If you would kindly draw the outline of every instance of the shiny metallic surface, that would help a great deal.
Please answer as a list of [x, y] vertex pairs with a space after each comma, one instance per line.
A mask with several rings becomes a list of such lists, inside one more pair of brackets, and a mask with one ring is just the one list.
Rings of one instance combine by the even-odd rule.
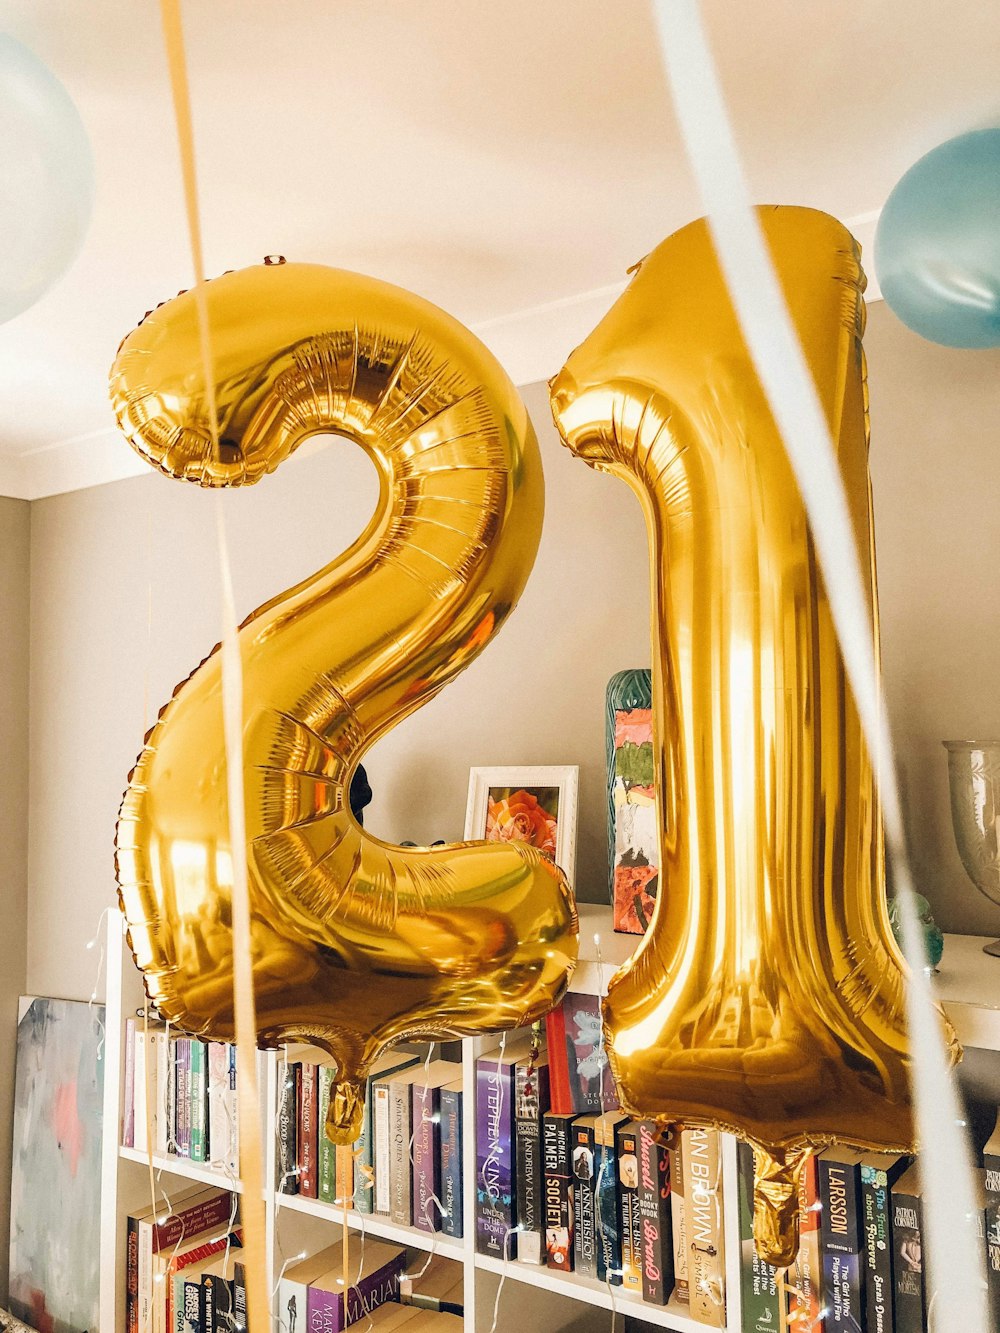
[[[207, 284], [220, 444], [214, 449], [200, 361], [194, 296], [186, 292], [156, 310], [122, 343], [110, 379], [119, 424], [134, 447], [163, 473], [212, 487], [259, 481], [311, 434], [339, 432], [363, 447], [379, 472], [380, 498], [372, 521], [353, 546], [324, 568], [254, 612], [240, 629], [245, 715], [243, 736], [254, 985], [261, 1044], [308, 1039], [339, 1063], [328, 1129], [340, 1143], [357, 1138], [366, 1070], [383, 1048], [406, 1037], [437, 1039], [516, 1027], [539, 1018], [561, 997], [577, 959], [577, 916], [563, 873], [534, 848], [516, 843], [401, 849], [365, 833], [349, 811], [350, 777], [367, 747], [440, 690], [487, 646], [513, 608], [532, 569], [543, 517], [543, 481], [537, 443], [522, 402], [502, 368], [463, 326], [421, 299], [376, 280], [315, 265], [274, 262], [225, 275]], [[116, 834], [119, 888], [135, 960], [161, 1013], [187, 1031], [220, 1040], [233, 1037], [231, 886], [220, 655], [215, 651], [177, 689], [149, 734], [125, 793]]]
[[[605, 1006], [606, 1043], [625, 1109], [663, 1123], [707, 1124], [733, 1131], [756, 1146], [757, 1249], [776, 1265], [790, 1263], [797, 1243], [796, 1177], [806, 1152], [836, 1142], [892, 1151], [913, 1146], [902, 958], [891, 935], [886, 906], [883, 841], [873, 769], [847, 683], [802, 500], [736, 319], [704, 220], [671, 236], [643, 261], [624, 294], [551, 384], [553, 415], [564, 442], [582, 460], [625, 481], [637, 493], [646, 515], [652, 564], [654, 717], [662, 867], [655, 916], [634, 957], [614, 978]], [[786, 298], [828, 416], [860, 550], [869, 554], [873, 633], [877, 635], [863, 330], [863, 276], [852, 236], [831, 217], [805, 208], [761, 208], [760, 215]]]

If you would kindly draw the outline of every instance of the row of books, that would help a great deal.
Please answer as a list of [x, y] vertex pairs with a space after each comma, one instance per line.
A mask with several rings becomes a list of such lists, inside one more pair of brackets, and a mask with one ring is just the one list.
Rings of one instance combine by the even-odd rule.
[[434, 1255], [428, 1262], [422, 1254], [412, 1263], [413, 1273], [407, 1273], [407, 1254], [402, 1248], [369, 1238], [362, 1248], [355, 1237], [355, 1247], [348, 1251], [349, 1285], [344, 1283], [344, 1250], [340, 1241], [299, 1261], [285, 1270], [277, 1286], [276, 1326], [283, 1333], [305, 1333], [305, 1329], [336, 1333], [359, 1322], [369, 1329], [405, 1328], [406, 1333], [423, 1333], [424, 1329], [462, 1330], [464, 1273], [461, 1264]]
[[[777, 1270], [757, 1258], [752, 1241], [753, 1199], [753, 1154], [745, 1144], [738, 1144], [738, 1165], [743, 1333], [771, 1333], [775, 1330], [821, 1329], [828, 1333], [928, 1333], [929, 1302], [923, 1263], [923, 1214], [920, 1166], [912, 1157], [831, 1148], [808, 1160], [800, 1185], [800, 1247], [796, 1262], [789, 1270]], [[977, 1174], [981, 1191], [979, 1233], [984, 1245], [994, 1322], [1000, 1314], [1000, 1134], [995, 1133], [985, 1153], [986, 1170]]]
[[651, 1122], [632, 1120], [622, 1112], [602, 1110], [583, 1114], [560, 1108], [560, 1089], [553, 1098], [550, 1050], [535, 1050], [527, 1036], [513, 1036], [503, 1049], [481, 1055], [476, 1064], [476, 1249], [499, 1260], [515, 1259], [619, 1285], [660, 1306], [671, 1297], [687, 1306], [692, 1317], [708, 1326], [723, 1327], [725, 1314], [720, 1137], [714, 1130], [690, 1129], [673, 1135], [668, 1145]]
[[163, 1155], [174, 1155], [210, 1165], [235, 1178], [239, 1168], [236, 1057], [235, 1044], [203, 1041], [170, 1031], [165, 1024], [132, 1019], [126, 1020], [122, 1145]]
[[231, 1333], [233, 1326], [246, 1327], [246, 1297], [236, 1197], [225, 1191], [198, 1185], [128, 1217], [126, 1235], [126, 1333]]
[[292, 1193], [387, 1217], [391, 1222], [461, 1239], [463, 1232], [462, 1156], [462, 1071], [461, 1064], [448, 1060], [423, 1061], [418, 1054], [397, 1049], [385, 1055], [373, 1068], [367, 1086], [362, 1135], [354, 1145], [336, 1148], [324, 1134], [334, 1066], [311, 1048], [290, 1048], [280, 1070], [280, 1102], [277, 1109], [278, 1191]]

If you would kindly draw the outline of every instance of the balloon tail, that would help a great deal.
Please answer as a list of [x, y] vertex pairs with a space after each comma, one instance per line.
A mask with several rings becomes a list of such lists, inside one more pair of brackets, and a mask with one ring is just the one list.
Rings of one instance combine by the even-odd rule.
[[781, 1269], [794, 1264], [799, 1244], [799, 1217], [798, 1212], [799, 1180], [803, 1166], [809, 1154], [807, 1150], [778, 1152], [765, 1150], [755, 1144], [753, 1234], [756, 1251], [760, 1259]]

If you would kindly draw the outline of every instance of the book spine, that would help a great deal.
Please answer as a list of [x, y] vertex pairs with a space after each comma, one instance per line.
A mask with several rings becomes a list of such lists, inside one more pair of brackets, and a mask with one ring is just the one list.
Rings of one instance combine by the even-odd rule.
[[868, 1333], [894, 1333], [894, 1310], [892, 1272], [892, 1243], [889, 1188], [890, 1178], [885, 1171], [869, 1165], [861, 1165], [861, 1209], [866, 1320]]
[[693, 1127], [683, 1131], [684, 1155], [686, 1222], [688, 1258], [689, 1303], [692, 1316], [699, 1322], [715, 1327], [722, 1327], [725, 1321], [725, 1301], [721, 1182], [721, 1153], [719, 1135], [715, 1130]]
[[673, 1242], [674, 1299], [683, 1304], [689, 1304], [687, 1228], [684, 1175], [683, 1136], [676, 1130], [672, 1136], [669, 1152], [669, 1163], [671, 1183], [671, 1219]]
[[221, 1191], [207, 1199], [172, 1213], [164, 1222], [155, 1225], [149, 1224], [150, 1240], [150, 1253], [160, 1253], [174, 1248], [185, 1236], [190, 1237], [215, 1227], [221, 1227], [229, 1221], [233, 1212], [233, 1198], [228, 1192]]
[[356, 1285], [350, 1287], [345, 1295], [346, 1315], [343, 1322], [345, 1328], [360, 1323], [382, 1305], [399, 1300], [401, 1275], [405, 1267], [405, 1253], [401, 1252], [398, 1256], [392, 1259], [376, 1272], [366, 1276]]
[[860, 1168], [856, 1164], [834, 1160], [824, 1155], [817, 1163], [821, 1206], [820, 1229], [823, 1280], [827, 1298], [827, 1328], [833, 1333], [864, 1333], [864, 1322], [861, 1261], [860, 1192]]
[[595, 1225], [597, 1241], [597, 1277], [600, 1282], [613, 1285], [621, 1285], [621, 1274], [622, 1264], [617, 1191], [617, 1172], [615, 1151], [613, 1141], [596, 1145], [594, 1171]]
[[514, 1084], [511, 1066], [486, 1056], [479, 1059], [476, 1066], [476, 1247], [480, 1253], [502, 1259], [516, 1257], [516, 1241], [514, 1236], [516, 1197], [516, 1164], [513, 1158], [513, 1138]]
[[234, 1267], [234, 1274], [232, 1287], [233, 1293], [233, 1306], [234, 1328], [238, 1330], [247, 1330], [247, 1316], [245, 1266], [242, 1262], [235, 1262]]
[[412, 1167], [412, 1188], [414, 1224], [418, 1229], [429, 1232], [441, 1231], [441, 1181], [440, 1090], [417, 1083], [412, 1086], [413, 1150]]
[[581, 1276], [597, 1278], [597, 1249], [594, 1186], [595, 1134], [593, 1125], [576, 1121], [572, 1127], [572, 1166], [575, 1210], [574, 1225], [574, 1268]]
[[164, 1101], [166, 1125], [167, 1151], [168, 1155], [177, 1155], [176, 1075], [177, 1053], [177, 1036], [168, 1035], [167, 1052], [166, 1085]]
[[640, 1293], [642, 1288], [641, 1257], [641, 1221], [638, 1202], [638, 1136], [636, 1124], [629, 1122], [618, 1126], [616, 1133], [616, 1152], [618, 1175], [619, 1226], [622, 1255], [622, 1287]]
[[207, 1113], [207, 1048], [205, 1043], [199, 1040], [191, 1040], [191, 1059], [189, 1089], [190, 1093], [190, 1159], [197, 1162], [206, 1162], [208, 1155]]
[[354, 1175], [354, 1145], [335, 1145], [335, 1202], [344, 1209], [353, 1209]]
[[541, 1135], [541, 1115], [549, 1110], [550, 1105], [548, 1065], [543, 1065], [533, 1069], [526, 1063], [515, 1066], [515, 1139], [517, 1194], [516, 1217], [519, 1230], [517, 1239], [518, 1257], [522, 1262], [540, 1264], [544, 1262], [544, 1176]]
[[783, 1300], [778, 1281], [778, 1270], [758, 1257], [754, 1244], [753, 1229], [754, 1194], [754, 1153], [749, 1144], [740, 1141], [737, 1145], [737, 1164], [738, 1212], [740, 1236], [740, 1266], [743, 1333], [773, 1333], [781, 1325]]
[[134, 1146], [135, 1078], [135, 1060], [136, 1022], [134, 1018], [127, 1018], [125, 1024], [125, 1056], [123, 1102], [122, 1145], [130, 1148]]
[[154, 1136], [154, 1151], [161, 1156], [167, 1155], [169, 1144], [169, 1127], [167, 1117], [167, 1089], [168, 1079], [172, 1071], [170, 1064], [170, 1043], [167, 1031], [158, 1031], [151, 1036], [150, 1058], [154, 1060], [156, 1073], [152, 1085], [155, 1090], [152, 1121]]
[[299, 1171], [299, 1194], [309, 1198], [318, 1198], [318, 1068], [315, 1064], [303, 1063], [300, 1068], [299, 1122], [297, 1128], [297, 1159]]
[[412, 1183], [410, 1149], [412, 1127], [410, 1083], [390, 1081], [389, 1085], [390, 1147], [389, 1174], [390, 1200], [389, 1217], [394, 1224], [406, 1226], [412, 1225]]
[[986, 1261], [989, 1298], [994, 1328], [1000, 1329], [1000, 1156], [990, 1151], [988, 1143], [984, 1156], [984, 1179], [986, 1202], [984, 1213], [984, 1223], [986, 1243]]
[[545, 1114], [542, 1120], [542, 1139], [544, 1178], [544, 1210], [547, 1266], [559, 1271], [571, 1272], [574, 1266], [574, 1228], [575, 1214], [572, 1166], [571, 1115]]
[[207, 1045], [207, 1100], [208, 1110], [207, 1133], [207, 1159], [220, 1169], [228, 1169], [230, 1150], [228, 1127], [226, 1120], [225, 1094], [228, 1086], [228, 1048], [226, 1043], [213, 1041]]
[[343, 1294], [339, 1292], [335, 1293], [326, 1291], [321, 1288], [310, 1286], [307, 1291], [306, 1302], [306, 1327], [310, 1333], [340, 1333], [345, 1326], [343, 1315]]
[[[317, 1199], [332, 1204], [336, 1197], [336, 1149], [326, 1133], [326, 1125], [329, 1109], [332, 1083], [335, 1071], [332, 1066], [320, 1066], [318, 1073], [318, 1111], [317, 1115], [318, 1169]], [[367, 1122], [371, 1111], [370, 1102], [371, 1090], [369, 1086], [364, 1115]]]
[[139, 1324], [138, 1311], [139, 1277], [138, 1270], [139, 1263], [138, 1250], [138, 1220], [130, 1215], [127, 1222], [126, 1243], [126, 1333], [138, 1333]]
[[202, 1333], [215, 1333], [215, 1293], [211, 1275], [202, 1275], [201, 1305], [200, 1310], [202, 1325]]
[[925, 1293], [922, 1260], [923, 1246], [921, 1204], [919, 1196], [894, 1190], [891, 1197], [893, 1245], [893, 1270], [895, 1317], [895, 1333], [925, 1333], [926, 1327]]
[[134, 1050], [133, 1095], [134, 1106], [133, 1115], [133, 1145], [136, 1150], [144, 1153], [148, 1152], [147, 1127], [148, 1129], [147, 1110], [148, 1081], [146, 1074], [146, 1067], [148, 1046], [143, 1029], [137, 1024]]
[[298, 1184], [296, 1131], [297, 1113], [297, 1065], [283, 1062], [279, 1067], [281, 1074], [277, 1127], [278, 1141], [278, 1191], [287, 1194], [298, 1194]]
[[182, 1292], [178, 1289], [176, 1293], [178, 1298], [177, 1308], [181, 1318], [178, 1333], [203, 1333], [202, 1314], [202, 1283], [197, 1279], [178, 1277], [177, 1282], [182, 1285]]
[[793, 1329], [819, 1327], [823, 1318], [823, 1292], [819, 1211], [818, 1164], [815, 1156], [808, 1156], [803, 1166], [799, 1180], [798, 1196], [800, 1225], [799, 1246], [795, 1262], [784, 1275], [786, 1324]]
[[573, 1112], [568, 1064], [564, 1002], [549, 1012], [545, 1017], [547, 1047], [549, 1056], [550, 1100], [550, 1112], [566, 1114]]
[[389, 1215], [391, 1199], [390, 1184], [390, 1104], [389, 1089], [387, 1083], [377, 1083], [373, 1090], [374, 1181], [374, 1212], [379, 1215]]
[[464, 1234], [462, 1158], [462, 1091], [457, 1089], [442, 1089], [440, 1103], [441, 1131], [440, 1149], [441, 1153], [441, 1188], [440, 1197], [444, 1209], [441, 1221], [442, 1232], [449, 1237], [460, 1239]]
[[638, 1206], [641, 1223], [641, 1261], [643, 1300], [655, 1304], [665, 1304], [673, 1288], [673, 1255], [670, 1216], [670, 1182], [668, 1149], [660, 1142], [656, 1125], [645, 1121], [639, 1124], [639, 1175]]
[[178, 1156], [190, 1157], [191, 1135], [191, 1115], [190, 1092], [191, 1064], [191, 1038], [177, 1038], [176, 1046], [175, 1089], [176, 1143]]
[[[361, 1134], [355, 1146], [353, 1169], [353, 1193], [354, 1207], [358, 1212], [370, 1215], [374, 1210], [374, 1134], [373, 1111], [373, 1081], [369, 1078], [366, 1085], [365, 1107], [363, 1113]], [[321, 1136], [323, 1131], [321, 1123], [320, 1130]]]

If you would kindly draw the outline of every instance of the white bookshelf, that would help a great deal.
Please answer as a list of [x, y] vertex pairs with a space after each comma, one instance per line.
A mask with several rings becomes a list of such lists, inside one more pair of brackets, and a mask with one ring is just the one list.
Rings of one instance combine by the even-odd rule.
[[[303, 1250], [333, 1243], [345, 1225], [355, 1238], [366, 1235], [448, 1257], [464, 1264], [465, 1333], [476, 1333], [477, 1281], [488, 1280], [490, 1294], [502, 1275], [508, 1284], [538, 1287], [565, 1302], [564, 1326], [573, 1321], [572, 1301], [640, 1319], [650, 1326], [690, 1333], [706, 1327], [691, 1318], [684, 1305], [653, 1306], [628, 1293], [584, 1278], [513, 1260], [506, 1263], [475, 1253], [474, 1224], [475, 1138], [473, 1119], [475, 1060], [491, 1039], [464, 1040], [462, 1060], [467, 1121], [463, 1138], [466, 1236], [458, 1241], [297, 1195], [280, 1194], [274, 1189], [276, 1148], [271, 1108], [276, 1106], [279, 1060], [275, 1052], [265, 1054], [261, 1112], [266, 1115], [265, 1209], [267, 1262], [272, 1290], [285, 1263]], [[103, 1333], [124, 1329], [124, 1252], [127, 1215], [150, 1203], [150, 1162], [146, 1153], [121, 1146], [124, 1019], [142, 1003], [141, 980], [124, 945], [119, 917], [110, 913], [109, 928], [103, 1160], [102, 1165], [100, 1327]], [[980, 937], [948, 936], [937, 989], [965, 1044], [1000, 1051], [1000, 960], [985, 957]], [[581, 904], [581, 958], [571, 988], [580, 993], [604, 993], [615, 970], [630, 956], [639, 939], [613, 933], [610, 908]], [[739, 1244], [736, 1210], [736, 1150], [733, 1138], [723, 1136], [723, 1176], [727, 1294], [727, 1333], [740, 1333]], [[237, 1190], [241, 1187], [219, 1171], [182, 1159], [153, 1155], [152, 1170], [168, 1190], [188, 1180]], [[502, 1306], [498, 1327], [506, 1327]]]

